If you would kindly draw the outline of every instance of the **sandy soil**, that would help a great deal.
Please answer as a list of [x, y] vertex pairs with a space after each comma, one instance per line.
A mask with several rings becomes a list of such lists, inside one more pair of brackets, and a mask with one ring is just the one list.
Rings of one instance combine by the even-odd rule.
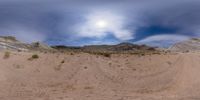
[[76, 54], [72, 55], [68, 54], [54, 54], [46, 53], [48, 54], [36, 53], [39, 55], [39, 59], [27, 60], [35, 53], [12, 52], [8, 58], [4, 59], [4, 52], [0, 52], [0, 100], [200, 100], [200, 53], [188, 53], [151, 55], [142, 56], [130, 55], [112, 55], [110, 58], [97, 55], [83, 54]]

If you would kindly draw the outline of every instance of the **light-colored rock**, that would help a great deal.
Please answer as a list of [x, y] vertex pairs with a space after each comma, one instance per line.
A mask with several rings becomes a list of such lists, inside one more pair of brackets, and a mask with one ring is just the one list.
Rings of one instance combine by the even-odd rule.
[[191, 39], [186, 41], [184, 41], [177, 43], [171, 47], [170, 46], [169, 50], [176, 51], [183, 51], [181, 52], [190, 51], [200, 51], [200, 39], [196, 38]]
[[43, 43], [39, 42], [35, 42], [31, 44], [24, 43], [19, 41], [14, 37], [10, 36], [0, 36], [0, 50], [5, 50], [20, 51], [32, 51], [36, 50], [35, 51], [47, 50], [51, 50], [53, 49], [49, 46]]
[[27, 49], [28, 45], [28, 44], [23, 43], [15, 39], [17, 38], [10, 36], [0, 36], [0, 50], [6, 50], [21, 51], [28, 51], [28, 47]]

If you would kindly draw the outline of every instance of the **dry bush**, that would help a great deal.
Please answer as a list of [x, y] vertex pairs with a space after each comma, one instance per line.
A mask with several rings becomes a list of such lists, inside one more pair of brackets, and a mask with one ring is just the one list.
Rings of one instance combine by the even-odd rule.
[[71, 51], [70, 55], [74, 55], [73, 51], [72, 53]]
[[103, 53], [102, 55], [105, 57], [111, 57], [111, 54], [109, 53]]
[[110, 58], [111, 57], [111, 53], [110, 53], [99, 52], [95, 54], [100, 55], [101, 55], [105, 57], [109, 57]]
[[62, 60], [61, 62], [62, 64], [65, 63], [65, 60]]
[[32, 58], [27, 59], [30, 60], [38, 59], [40, 57], [36, 54], [34, 54], [30, 57]]
[[62, 66], [65, 62], [65, 60], [62, 60], [58, 66], [54, 67], [55, 72], [56, 71], [60, 71], [62, 68]]
[[110, 58], [112, 54], [113, 53], [105, 52], [88, 52], [86, 53], [97, 55], [99, 55]]
[[34, 56], [33, 54], [31, 58], [36, 59], [38, 59], [40, 57], [36, 54], [34, 54]]
[[2, 58], [7, 59], [10, 57], [10, 52], [6, 51], [4, 54], [4, 57]]
[[83, 88], [85, 89], [92, 89], [94, 88], [90, 86], [86, 86], [86, 87]]

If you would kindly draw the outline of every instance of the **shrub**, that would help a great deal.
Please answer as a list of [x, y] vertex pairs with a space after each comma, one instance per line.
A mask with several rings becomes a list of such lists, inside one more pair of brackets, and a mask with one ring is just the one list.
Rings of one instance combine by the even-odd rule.
[[74, 55], [75, 54], [71, 52], [70, 55]]
[[32, 57], [27, 60], [39, 59], [38, 58], [40, 57], [36, 54], [35, 54], [31, 56]]
[[144, 56], [145, 56], [145, 53], [142, 53], [139, 55]]
[[189, 53], [189, 50], [185, 50], [187, 51], [184, 51], [184, 53]]
[[112, 54], [111, 52], [106, 52], [96, 51], [98, 52], [94, 51], [88, 51], [85, 53], [96, 55], [98, 55], [110, 58]]
[[33, 55], [32, 56], [33, 59], [38, 59], [40, 57], [36, 54], [35, 54]]
[[65, 60], [62, 60], [61, 62], [62, 64], [65, 63]]
[[153, 54], [161, 55], [161, 52], [153, 52]]
[[91, 54], [93, 54], [100, 55], [106, 57], [111, 57], [111, 53], [101, 52], [95, 52]]
[[92, 89], [94, 88], [90, 86], [86, 86], [86, 87], [83, 88], [85, 89]]
[[2, 58], [7, 59], [10, 57], [10, 52], [6, 51], [4, 54], [4, 57]]
[[101, 54], [105, 57], [111, 57], [111, 54], [107, 53], [106, 53]]

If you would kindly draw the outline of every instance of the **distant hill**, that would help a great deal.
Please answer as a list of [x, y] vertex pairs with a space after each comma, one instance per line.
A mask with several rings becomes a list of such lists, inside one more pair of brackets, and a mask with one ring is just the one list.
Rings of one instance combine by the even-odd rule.
[[176, 51], [184, 51], [182, 52], [187, 51], [199, 51], [200, 49], [200, 38], [192, 38], [192, 39], [185, 41], [184, 41], [177, 43], [171, 47], [170, 46], [169, 50]]
[[144, 45], [139, 45], [128, 43], [119, 43], [121, 44], [113, 45], [97, 45], [85, 46], [82, 48], [86, 51], [94, 51], [92, 50], [99, 51], [104, 51], [119, 52], [128, 52], [142, 50], [156, 50], [152, 47], [151, 47]]
[[144, 45], [138, 45], [130, 43], [119, 43], [121, 44], [113, 45], [89, 45], [81, 47], [77, 47], [61, 46], [63, 45], [57, 46], [53, 46], [54, 49], [61, 50], [77, 51], [90, 52], [104, 52], [119, 53], [119, 52], [122, 53], [130, 53], [140, 51], [153, 51], [157, 50], [155, 48]]
[[127, 53], [144, 52], [151, 51], [155, 51], [157, 50], [153, 47], [151, 47], [144, 45], [138, 45], [130, 43], [126, 43], [126, 42], [115, 45], [87, 45], [82, 47], [64, 46], [63, 45], [53, 46], [51, 47], [46, 44], [40, 42], [36, 42], [29, 44], [21, 42], [14, 37], [10, 36], [0, 36], [0, 50], [6, 50], [23, 51], [50, 51], [54, 50], [61, 51], [65, 51], [82, 52], [87, 52], [94, 53], [98, 52], [109, 53]]

